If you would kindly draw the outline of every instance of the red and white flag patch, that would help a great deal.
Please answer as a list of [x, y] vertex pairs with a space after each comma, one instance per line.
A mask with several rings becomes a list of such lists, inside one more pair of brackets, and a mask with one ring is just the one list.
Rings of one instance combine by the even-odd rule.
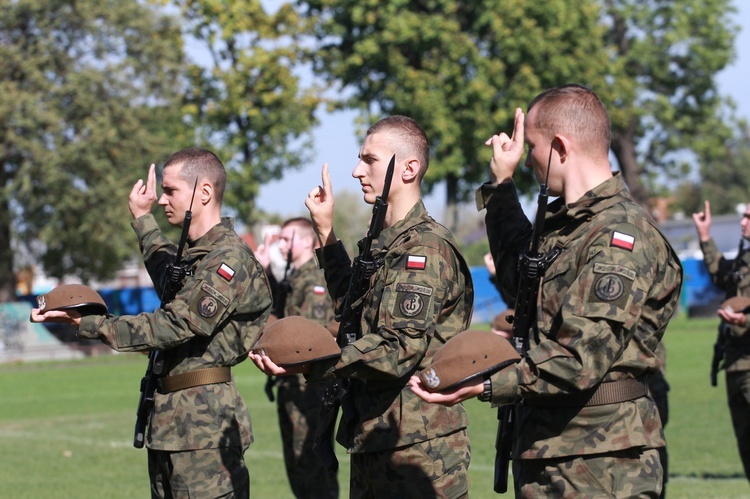
[[408, 270], [424, 270], [426, 266], [426, 256], [412, 255], [407, 255], [406, 268]]
[[314, 295], [321, 295], [325, 294], [325, 287], [323, 286], [314, 286], [313, 291]]
[[611, 245], [617, 247], [625, 249], [632, 251], [634, 247], [635, 237], [621, 232], [615, 231], [612, 236]]
[[235, 272], [231, 267], [224, 263], [222, 263], [217, 272], [221, 276], [227, 281], [231, 281], [234, 276]]

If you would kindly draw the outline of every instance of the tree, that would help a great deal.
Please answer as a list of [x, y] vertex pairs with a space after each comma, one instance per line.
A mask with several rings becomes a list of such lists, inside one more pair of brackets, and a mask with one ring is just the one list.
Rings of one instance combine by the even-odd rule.
[[190, 69], [193, 91], [188, 97], [186, 111], [199, 141], [209, 145], [226, 162], [228, 177], [225, 204], [235, 209], [243, 222], [250, 223], [258, 219], [254, 209], [259, 186], [309, 162], [312, 150], [310, 132], [317, 121], [313, 113], [322, 101], [316, 88], [301, 89], [299, 74], [305, 52], [294, 39], [299, 29], [299, 19], [290, 4], [284, 4], [274, 13], [268, 14], [259, 0], [233, 0], [222, 2], [210, 0], [174, 0], [186, 22], [185, 33], [194, 43], [194, 53], [206, 55]]
[[0, 197], [0, 301], [12, 301], [15, 295], [14, 254], [26, 254], [50, 276], [60, 278], [73, 273], [84, 281], [111, 276], [137, 247], [128, 224], [127, 195], [133, 182], [146, 171], [148, 163], [164, 156], [172, 147], [160, 130], [175, 114], [173, 102], [181, 87], [181, 39], [173, 21], [148, 3], [111, 0], [65, 0], [61, 1], [5, 0], [0, 25], [0, 156], [3, 191]]
[[715, 162], [725, 149], [725, 143], [732, 138], [732, 123], [724, 118], [733, 105], [719, 94], [714, 77], [734, 58], [733, 45], [737, 27], [731, 20], [735, 10], [730, 0], [604, 0], [605, 11], [609, 26], [607, 41], [614, 48], [611, 84], [602, 96], [609, 108], [612, 121], [612, 149], [627, 184], [636, 200], [646, 206], [650, 191], [657, 191], [672, 179], [681, 179], [692, 170], [698, 170], [692, 165]]
[[[499, 9], [496, 1], [441, 0], [391, 1], [365, 0], [311, 0], [300, 2], [320, 43], [315, 68], [330, 80], [353, 90], [345, 105], [358, 107], [373, 120], [380, 114], [406, 114], [416, 119], [424, 128], [431, 142], [432, 159], [426, 178], [428, 187], [444, 179], [447, 184], [447, 224], [452, 230], [457, 227], [458, 204], [469, 197], [478, 184], [485, 180], [489, 153], [482, 145], [494, 132], [511, 129], [515, 107], [523, 107], [542, 89], [572, 80], [586, 84], [602, 83], [608, 66], [607, 56], [603, 49], [604, 28], [591, 20], [599, 17], [598, 7], [590, 1], [548, 1], [508, 0]], [[530, 185], [531, 175], [523, 172], [518, 175], [521, 185]]]
[[[524, 107], [542, 89], [573, 82], [595, 89], [610, 110], [613, 127], [612, 149], [626, 182], [638, 201], [647, 205], [649, 192], [680, 176], [694, 164], [695, 157], [717, 148], [730, 135], [718, 112], [726, 103], [717, 92], [714, 77], [731, 59], [735, 28], [730, 18], [733, 11], [728, 0], [674, 2], [670, 0], [557, 0], [545, 2], [522, 0], [490, 1], [448, 0], [389, 0], [298, 0], [320, 44], [315, 69], [353, 92], [344, 105], [358, 107], [373, 119], [379, 114], [406, 114], [420, 121], [431, 140], [434, 160], [427, 177], [429, 185], [445, 179], [447, 186], [448, 224], [451, 229], [457, 228], [457, 206], [486, 176], [487, 153], [481, 153], [483, 142], [496, 130], [511, 130], [514, 107]], [[520, 169], [516, 179], [522, 188], [532, 180], [529, 172]]]
[[679, 185], [676, 194], [675, 208], [688, 215], [704, 210], [704, 200], [709, 200], [711, 204], [711, 210], [713, 214], [736, 214], [736, 206], [750, 202], [750, 140], [750, 132], [745, 122], [739, 122], [737, 130], [732, 139], [717, 153], [711, 153], [709, 158], [701, 158], [701, 168], [702, 172], [700, 181], [687, 181]]

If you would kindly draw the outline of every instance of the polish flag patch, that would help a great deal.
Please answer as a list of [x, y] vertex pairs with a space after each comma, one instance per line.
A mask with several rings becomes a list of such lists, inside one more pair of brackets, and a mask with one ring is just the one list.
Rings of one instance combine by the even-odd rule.
[[314, 286], [313, 291], [314, 295], [321, 295], [325, 294], [325, 287], [323, 286]]
[[224, 263], [222, 263], [217, 272], [221, 276], [227, 281], [231, 281], [234, 276], [235, 272], [231, 267]]
[[407, 255], [406, 268], [408, 270], [424, 270], [426, 266], [426, 256], [412, 255]]
[[622, 248], [631, 251], [633, 250], [635, 239], [635, 237], [621, 232], [615, 231], [612, 236], [611, 246]]

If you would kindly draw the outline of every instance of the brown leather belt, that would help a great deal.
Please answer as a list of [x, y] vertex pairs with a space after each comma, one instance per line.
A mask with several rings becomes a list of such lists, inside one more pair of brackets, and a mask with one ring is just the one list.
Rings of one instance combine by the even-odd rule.
[[230, 367], [215, 367], [202, 369], [188, 372], [166, 377], [159, 380], [160, 393], [165, 394], [180, 390], [203, 385], [227, 382], [231, 381], [231, 371]]
[[563, 408], [586, 407], [620, 403], [636, 399], [645, 396], [648, 392], [647, 378], [631, 378], [610, 382], [604, 382], [594, 389], [577, 394], [523, 399], [524, 405], [535, 408]]

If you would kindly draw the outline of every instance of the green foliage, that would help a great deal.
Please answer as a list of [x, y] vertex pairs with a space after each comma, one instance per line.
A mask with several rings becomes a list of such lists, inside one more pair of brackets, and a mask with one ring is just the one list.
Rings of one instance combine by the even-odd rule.
[[[145, 174], [149, 162], [156, 162], [173, 147], [161, 130], [170, 124], [175, 93], [180, 81], [182, 43], [175, 23], [147, 2], [121, 2], [113, 0], [43, 1], [19, 0], [5, 3], [0, 23], [0, 126], [2, 189], [0, 196], [0, 229], [13, 222], [16, 251], [25, 248], [30, 263], [41, 264], [48, 275], [59, 278], [72, 273], [84, 280], [110, 277], [137, 248], [128, 225], [127, 196], [137, 177]], [[3, 240], [3, 270], [0, 274], [0, 287], [12, 292], [0, 299], [13, 299], [13, 257]]]
[[[603, 80], [607, 54], [602, 49], [604, 29], [591, 20], [599, 16], [596, 2], [556, 0], [542, 3], [525, 0], [505, 1], [500, 9], [495, 1], [420, 0], [414, 1], [310, 0], [299, 1], [321, 46], [315, 53], [315, 67], [322, 76], [353, 91], [345, 105], [361, 108], [372, 122], [379, 114], [403, 114], [413, 117], [423, 126], [431, 143], [433, 157], [426, 178], [428, 186], [447, 179], [449, 209], [467, 198], [485, 178], [489, 152], [482, 146], [489, 136], [502, 130], [511, 130], [515, 107], [524, 107], [541, 89], [571, 81], [594, 85]], [[529, 185], [532, 178], [530, 172], [519, 168], [521, 185]], [[456, 229], [457, 221], [455, 215], [448, 228]]]
[[[4, 496], [18, 498], [54, 497], [61, 498], [98, 497], [125, 498], [149, 496], [145, 451], [132, 448], [132, 436], [139, 381], [145, 369], [147, 359], [138, 353], [97, 357], [78, 361], [0, 365], [0, 390], [3, 394], [3, 410], [0, 414], [0, 478]], [[710, 356], [717, 326], [717, 319], [689, 319], [682, 314], [673, 320], [664, 336], [667, 349], [667, 378], [671, 386], [669, 394], [670, 420], [665, 430], [669, 446], [670, 466], [668, 496], [691, 499], [747, 497], [747, 484], [737, 452], [728, 411], [723, 376], [719, 376], [719, 386], [713, 389], [709, 384]], [[256, 497], [292, 497], [285, 475], [275, 405], [267, 401], [263, 392], [265, 376], [247, 362], [233, 368], [234, 379], [251, 412], [255, 441], [245, 455], [250, 469], [252, 495]], [[497, 498], [492, 491], [495, 434], [497, 427], [496, 411], [486, 404], [473, 400], [465, 404], [470, 420], [469, 432], [472, 448], [470, 497], [482, 499]], [[348, 496], [349, 458], [338, 444], [336, 449], [342, 468], [339, 475], [343, 498]]]
[[611, 26], [606, 37], [612, 54], [611, 76], [608, 84], [599, 92], [610, 111], [613, 135], [612, 148], [631, 192], [639, 202], [645, 203], [650, 191], [657, 191], [671, 180], [681, 179], [694, 168], [695, 160], [702, 164], [722, 156], [725, 142], [731, 138], [731, 123], [725, 117], [732, 104], [719, 94], [714, 77], [734, 59], [734, 40], [738, 27], [731, 19], [736, 10], [730, 0], [691, 0], [676, 2], [669, 0], [606, 0], [604, 21]]
[[317, 122], [313, 114], [322, 101], [316, 88], [301, 89], [298, 73], [305, 51], [296, 41], [299, 25], [298, 17], [289, 4], [284, 4], [274, 13], [268, 13], [259, 0], [234, 0], [223, 2], [208, 0], [174, 0], [186, 22], [185, 33], [187, 39], [193, 41], [194, 51], [206, 55], [190, 67], [191, 89], [186, 100], [185, 110], [189, 125], [195, 129], [197, 140], [206, 144], [223, 159], [228, 169], [228, 177], [225, 204], [236, 210], [239, 219], [248, 224], [257, 220], [255, 202], [259, 186], [309, 162], [312, 150], [310, 131]]

